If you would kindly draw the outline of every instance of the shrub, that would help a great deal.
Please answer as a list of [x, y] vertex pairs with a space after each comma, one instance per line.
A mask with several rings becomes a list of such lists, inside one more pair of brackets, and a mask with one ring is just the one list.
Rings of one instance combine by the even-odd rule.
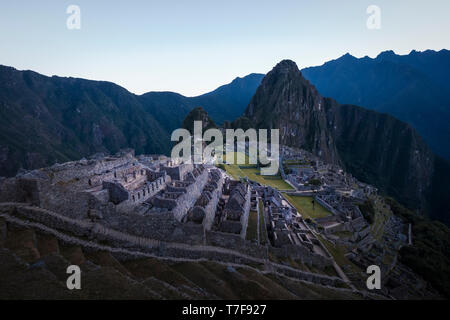
[[425, 217], [419, 215], [404, 207], [391, 198], [386, 198], [386, 202], [390, 205], [392, 212], [406, 223], [412, 223], [412, 233], [413, 245], [403, 247], [400, 251], [400, 261], [406, 265], [430, 283], [436, 289], [448, 299], [450, 296], [450, 229], [442, 223], [437, 221], [432, 221]]

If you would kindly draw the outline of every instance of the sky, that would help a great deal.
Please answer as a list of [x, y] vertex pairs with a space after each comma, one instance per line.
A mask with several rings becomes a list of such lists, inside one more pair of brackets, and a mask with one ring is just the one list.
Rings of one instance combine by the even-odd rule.
[[[14, 67], [20, 70], [32, 70], [47, 75], [69, 76], [114, 82], [137, 94], [153, 91], [173, 91], [188, 96], [200, 95], [250, 73], [267, 73], [282, 59], [293, 59], [300, 68], [319, 65], [348, 53], [358, 57], [378, 55], [381, 51], [392, 50], [399, 54], [406, 54], [412, 51], [450, 49], [450, 1], [446, 0], [297, 0], [293, 1], [213, 0], [115, 1], [93, 0], [15, 1], [0, 0], [0, 64]], [[380, 29], [369, 29], [366, 22], [373, 13], [366, 13], [369, 5], [376, 5], [380, 10]], [[69, 29], [66, 21], [73, 15], [66, 11], [71, 4], [80, 8], [80, 29]]]

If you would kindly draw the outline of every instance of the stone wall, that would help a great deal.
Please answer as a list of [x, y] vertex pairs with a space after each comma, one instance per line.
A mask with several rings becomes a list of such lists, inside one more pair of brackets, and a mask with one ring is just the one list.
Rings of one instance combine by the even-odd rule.
[[242, 238], [240, 235], [216, 231], [208, 231], [205, 233], [206, 239], [206, 245], [214, 246], [229, 249], [236, 250], [245, 254], [262, 259], [268, 259], [267, 253], [267, 249], [263, 246], [255, 244]]
[[[29, 227], [40, 228], [43, 232], [53, 234], [64, 242], [80, 245], [95, 250], [108, 250], [119, 254], [122, 253], [136, 257], [143, 254], [150, 254], [156, 257], [164, 257], [190, 259], [207, 259], [229, 263], [234, 263], [250, 265], [255, 263], [262, 264], [268, 263], [267, 248], [254, 244], [249, 244], [238, 236], [213, 232], [207, 232], [208, 242], [214, 242], [220, 244], [220, 248], [207, 245], [191, 245], [183, 243], [173, 243], [127, 234], [104, 226], [98, 223], [76, 220], [39, 208], [3, 204], [0, 208], [0, 215], [12, 223], [11, 217], [16, 217], [25, 220], [14, 220]], [[296, 278], [326, 285], [343, 285], [342, 280], [335, 277], [309, 273], [287, 266], [271, 263], [272, 269], [276, 272]], [[276, 256], [294, 257], [300, 259], [305, 263], [309, 263], [320, 268], [326, 266], [328, 261], [322, 257], [319, 257], [301, 249], [301, 247], [292, 246], [279, 249], [269, 247], [269, 251]], [[199, 231], [203, 229], [201, 225], [190, 225]], [[106, 248], [105, 243], [112, 247]], [[31, 221], [37, 221], [39, 225]], [[70, 235], [78, 236], [74, 238]]]
[[346, 231], [346, 225], [343, 223], [336, 223], [336, 224], [329, 226], [324, 226], [324, 233], [326, 234], [330, 234], [342, 231]]
[[336, 209], [331, 206], [326, 202], [319, 197], [317, 195], [314, 199], [326, 209], [333, 213], [335, 215], [339, 214], [339, 213]]
[[161, 176], [152, 182], [148, 182], [139, 188], [128, 192], [129, 196], [127, 200], [117, 205], [117, 211], [124, 213], [126, 213], [132, 209], [132, 208], [141, 204], [147, 200], [155, 196], [157, 193], [166, 188], [166, 183], [170, 181], [170, 177], [163, 175], [165, 176]]
[[160, 167], [160, 171], [164, 171], [170, 176], [172, 180], [176, 180], [183, 181], [185, 176], [187, 173], [192, 171], [194, 167], [192, 164], [179, 164], [181, 165], [173, 166], [169, 166], [161, 165]]
[[107, 189], [109, 196], [109, 201], [117, 205], [118, 204], [129, 199], [129, 193], [120, 183], [116, 183], [107, 181], [103, 181], [102, 185], [103, 189]]
[[103, 176], [108, 173], [113, 178], [115, 169], [119, 168], [126, 165], [134, 160], [134, 152], [130, 151], [115, 157], [106, 157], [102, 159], [81, 160], [79, 161], [67, 162], [63, 164], [56, 164], [48, 168], [40, 169], [51, 177], [52, 183], [66, 183], [70, 181], [77, 181], [81, 182], [87, 186], [89, 185], [89, 178], [91, 178], [91, 186], [101, 185], [102, 181], [94, 178], [96, 176]]
[[0, 202], [26, 202], [22, 190], [19, 189], [17, 183], [17, 179], [15, 178], [6, 178], [0, 177]]
[[362, 216], [360, 217], [359, 217], [350, 221], [350, 224], [353, 230], [358, 231], [360, 231], [363, 227], [367, 225], [367, 224], [364, 218]]
[[320, 224], [329, 223], [338, 222], [338, 217], [334, 216], [330, 215], [332, 216], [328, 216], [320, 218], [316, 218], [315, 221]]
[[154, 171], [146, 168], [147, 176], [150, 182], [152, 182], [156, 180], [161, 177], [165, 176], [168, 174], [164, 171]]
[[40, 192], [40, 207], [46, 209], [57, 212], [72, 218], [82, 219], [86, 218], [91, 205], [93, 207], [96, 202], [97, 204], [97, 199], [93, 195], [88, 192], [82, 191], [75, 191], [68, 187], [63, 187], [55, 185], [46, 187], [45, 192]]
[[205, 217], [203, 221], [203, 225], [206, 230], [211, 230], [212, 226], [214, 222], [217, 206], [222, 194], [222, 188], [224, 180], [223, 179], [222, 174], [219, 179], [216, 183], [217, 185], [217, 189], [213, 192], [212, 193], [212, 197], [208, 204], [204, 207], [205, 213]]
[[269, 253], [279, 258], [289, 258], [299, 260], [304, 264], [316, 267], [323, 270], [327, 266], [332, 266], [332, 261], [331, 259], [318, 254], [313, 253], [307, 248], [302, 246], [294, 245], [284, 245], [283, 247], [279, 248], [274, 247], [270, 246], [268, 247]]
[[292, 174], [288, 174], [286, 180], [290, 182], [296, 189], [300, 189], [303, 187], [301, 186], [300, 186], [296, 180], [296, 176]]
[[280, 170], [279, 168], [280, 174], [283, 180], [287, 180], [287, 177], [284, 170], [284, 166], [283, 161], [284, 161], [283, 156], [280, 156], [279, 161]]
[[193, 207], [197, 199], [201, 194], [204, 187], [208, 179], [208, 170], [203, 170], [201, 174], [196, 178], [196, 181], [187, 187], [187, 192], [178, 197], [176, 201], [177, 203], [176, 207], [171, 210], [175, 219], [179, 221], [182, 221], [189, 209]]
[[[163, 173], [158, 174], [158, 178], [153, 183], [146, 183], [147, 178], [146, 171], [136, 160], [132, 151], [121, 153], [114, 157], [106, 157], [99, 159], [83, 160], [60, 164], [56, 164], [50, 167], [26, 172], [14, 178], [0, 180], [0, 201], [7, 201], [24, 202], [77, 218], [85, 218], [90, 207], [97, 209], [106, 205], [109, 200], [118, 205], [118, 211], [126, 211], [150, 198], [166, 186], [167, 181], [171, 179]], [[102, 188], [108, 188], [110, 199], [105, 198]]]
[[241, 233], [240, 235], [242, 239], [245, 239], [247, 230], [249, 214], [250, 210], [251, 202], [251, 189], [249, 185], [246, 186], [247, 190], [246, 197], [244, 207], [244, 211], [241, 217], [240, 221], [242, 226]]

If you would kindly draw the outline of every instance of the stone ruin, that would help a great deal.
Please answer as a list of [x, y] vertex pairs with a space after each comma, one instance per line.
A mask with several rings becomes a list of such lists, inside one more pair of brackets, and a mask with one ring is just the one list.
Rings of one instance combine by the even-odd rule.
[[113, 156], [96, 157], [60, 164], [56, 164], [51, 167], [29, 171], [8, 179], [3, 179], [0, 185], [0, 201], [26, 203], [63, 214], [70, 217], [80, 219], [108, 219], [115, 215], [132, 214], [150, 214], [158, 211], [171, 211], [173, 215], [178, 221], [182, 220], [200, 195], [206, 182], [208, 174], [202, 165], [177, 164], [169, 163], [169, 159], [158, 158], [159, 168], [150, 168], [139, 161], [134, 155], [134, 150], [125, 150]]
[[167, 185], [164, 191], [160, 192], [148, 202], [152, 205], [152, 209], [145, 214], [149, 215], [156, 212], [165, 211], [171, 211], [175, 219], [181, 222], [185, 222], [188, 211], [190, 210], [201, 195], [204, 187], [208, 179], [208, 172], [203, 165], [180, 164], [173, 166], [161, 166], [161, 171], [166, 172], [171, 177], [171, 181]]
[[[243, 238], [245, 238], [251, 201], [250, 197], [251, 193], [250, 187], [249, 185], [239, 181], [235, 181], [227, 180], [224, 187], [226, 198], [221, 206], [217, 210], [215, 223], [217, 231], [234, 234], [238, 234]], [[227, 195], [228, 191], [230, 195]]]
[[267, 214], [269, 223], [268, 230], [269, 238], [274, 247], [281, 248], [287, 246], [295, 246], [307, 248], [313, 254], [315, 251], [313, 246], [319, 242], [306, 225], [302, 217], [295, 208], [290, 205], [284, 198], [278, 190], [270, 187], [257, 187], [258, 194], [263, 201], [265, 208], [267, 208]]
[[214, 220], [217, 206], [222, 195], [222, 188], [224, 180], [222, 173], [218, 169], [214, 169], [209, 172], [208, 181], [204, 188], [202, 193], [196, 202], [193, 208], [189, 210], [187, 218], [188, 220], [198, 224], [202, 224], [206, 230], [211, 230]]
[[[210, 165], [196, 165], [173, 161], [163, 156], [143, 156], [135, 157], [133, 150], [124, 150], [112, 156], [100, 156], [54, 165], [50, 167], [24, 172], [12, 178], [4, 178], [0, 180], [0, 202], [4, 204], [11, 202], [11, 206], [29, 206], [41, 213], [40, 219], [45, 222], [58, 216], [57, 228], [67, 230], [76, 225], [80, 234], [93, 234], [93, 230], [108, 230], [108, 235], [115, 235], [118, 231], [124, 237], [141, 237], [164, 243], [174, 243], [201, 246], [206, 244], [248, 253], [261, 258], [268, 252], [265, 247], [248, 243], [246, 235], [253, 188], [248, 181], [231, 181], [224, 172]], [[318, 260], [307, 252], [301, 250], [297, 252], [305, 259], [313, 259], [319, 266], [329, 262], [325, 260]], [[253, 192], [253, 206], [257, 201], [257, 192]], [[275, 248], [273, 254], [285, 254]], [[283, 214], [274, 208], [273, 213]], [[164, 248], [160, 247], [158, 252], [164, 252]]]
[[152, 182], [148, 177], [146, 169], [134, 158], [134, 150], [125, 150], [114, 156], [98, 157], [54, 165], [50, 167], [29, 171], [3, 181], [0, 186], [0, 202], [18, 202], [27, 203], [75, 218], [83, 219], [95, 210], [100, 212], [95, 215], [99, 216], [122, 207], [132, 206], [145, 200], [152, 191], [148, 190], [161, 188], [166, 177], [162, 176]]

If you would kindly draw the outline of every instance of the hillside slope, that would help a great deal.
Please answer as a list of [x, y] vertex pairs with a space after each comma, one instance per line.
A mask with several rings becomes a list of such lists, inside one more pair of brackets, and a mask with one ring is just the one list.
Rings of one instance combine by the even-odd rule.
[[113, 83], [70, 78], [46, 77], [31, 71], [18, 71], [12, 68], [0, 67], [0, 175], [14, 175], [19, 168], [39, 168], [55, 162], [65, 162], [98, 152], [113, 153], [127, 147], [135, 148], [137, 153], [147, 152], [148, 153], [167, 152], [166, 142], [169, 138], [167, 133], [153, 116], [147, 112], [136, 96]]
[[0, 66], [0, 176], [14, 176], [20, 168], [31, 169], [47, 166], [57, 162], [76, 160], [95, 153], [114, 153], [124, 148], [134, 148], [137, 154], [145, 153], [149, 154], [158, 153], [169, 154], [172, 145], [170, 139], [171, 132], [182, 125], [183, 118], [193, 109], [200, 106], [210, 113], [214, 121], [222, 122], [238, 116], [249, 102], [261, 79], [262, 75], [252, 75], [242, 78], [236, 78], [233, 82], [205, 95], [191, 98], [170, 92], [151, 92], [138, 96], [113, 83], [72, 78], [47, 77], [31, 71], [19, 71], [10, 67]]
[[[28, 227], [12, 224], [0, 218], [0, 284], [0, 299], [175, 299], [286, 299], [363, 299], [362, 295], [346, 289], [324, 286], [271, 273], [262, 273], [253, 268], [244, 266], [232, 266], [212, 261], [180, 261], [180, 259], [162, 259], [152, 258], [122, 259], [109, 251], [101, 251], [86, 247], [67, 243], [53, 236]], [[69, 265], [78, 265], [82, 271], [82, 290], [68, 290], [66, 286], [67, 275], [66, 270]]]
[[198, 107], [202, 107], [210, 116], [219, 125], [226, 121], [231, 121], [240, 116], [250, 101], [261, 81], [264, 75], [260, 74], [251, 74], [242, 78], [236, 78], [231, 83], [224, 85], [209, 93], [194, 97], [188, 97], [172, 92], [149, 92], [138, 97], [148, 112], [152, 114], [168, 132], [171, 132], [179, 127], [186, 116], [191, 110]]

